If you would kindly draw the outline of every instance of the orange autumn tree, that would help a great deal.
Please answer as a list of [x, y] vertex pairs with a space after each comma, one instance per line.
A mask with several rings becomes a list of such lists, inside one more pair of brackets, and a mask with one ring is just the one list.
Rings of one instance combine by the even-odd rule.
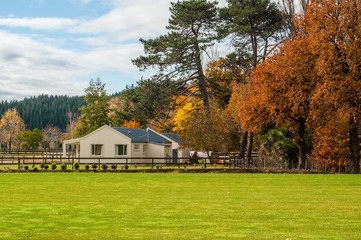
[[20, 133], [24, 131], [25, 131], [25, 125], [23, 120], [16, 110], [16, 108], [11, 108], [13, 109], [8, 109], [2, 116], [0, 123], [0, 133], [2, 136], [3, 140], [8, 146], [11, 151], [11, 149], [13, 144], [16, 140], [16, 136]]
[[295, 35], [292, 39], [284, 41], [280, 49], [258, 66], [252, 76], [253, 84], [247, 88], [239, 88], [234, 91], [233, 104], [239, 105], [238, 116], [242, 124], [243, 128], [254, 131], [259, 129], [266, 124], [275, 123], [276, 127], [283, 127], [288, 128], [296, 134], [294, 141], [298, 144], [299, 158], [298, 168], [304, 168], [306, 159], [306, 131], [310, 113], [310, 99], [318, 81], [318, 78], [314, 71], [316, 56], [310, 51], [307, 40], [301, 35]]
[[[350, 172], [355, 173], [360, 173], [360, 143], [359, 134], [361, 106], [361, 19], [361, 2], [358, 0], [313, 0], [304, 15], [302, 15], [296, 23], [297, 27], [306, 33], [312, 52], [318, 56], [316, 64], [316, 70], [322, 79], [312, 100], [314, 104], [319, 106], [315, 114], [322, 115], [331, 109], [337, 112], [342, 111], [342, 115], [347, 116], [348, 133], [350, 164]], [[327, 125], [329, 119], [325, 118], [319, 118], [319, 124]]]
[[126, 128], [141, 128], [141, 127], [140, 123], [134, 120], [130, 120], [130, 121], [125, 120], [123, 124], [122, 123], [121, 127]]
[[344, 171], [349, 162], [349, 152], [348, 139], [347, 135], [348, 127], [347, 115], [342, 114], [344, 111], [342, 109], [337, 112], [333, 111], [329, 111], [326, 118], [330, 120], [320, 126], [319, 121], [315, 121], [316, 125], [315, 123], [313, 138], [313, 145], [314, 149], [312, 153], [313, 160], [317, 168], [325, 169], [326, 170], [330, 170], [334, 172], [339, 171]]

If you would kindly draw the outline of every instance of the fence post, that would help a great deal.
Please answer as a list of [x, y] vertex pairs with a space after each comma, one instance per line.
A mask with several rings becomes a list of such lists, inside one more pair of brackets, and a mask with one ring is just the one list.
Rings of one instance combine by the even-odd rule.
[[206, 170], [207, 166], [207, 158], [205, 158], [204, 161], [204, 167]]
[[98, 160], [98, 168], [100, 171], [100, 157]]
[[20, 166], [20, 156], [18, 159], [18, 169], [20, 170], [21, 169]]
[[152, 158], [152, 162], [151, 165], [152, 163], [151, 167], [153, 170], [154, 166], [154, 158]]
[[72, 158], [72, 169], [73, 171], [74, 163], [74, 158]]
[[178, 162], [178, 167], [180, 170], [180, 164], [181, 166], [180, 160], [177, 156], [176, 159], [177, 164]]

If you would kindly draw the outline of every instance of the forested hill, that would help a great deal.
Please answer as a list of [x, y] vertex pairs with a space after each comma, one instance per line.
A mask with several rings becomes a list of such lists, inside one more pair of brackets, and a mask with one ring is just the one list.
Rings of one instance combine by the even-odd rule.
[[50, 124], [57, 126], [64, 131], [66, 127], [67, 121], [66, 113], [70, 110], [71, 112], [75, 113], [75, 112], [79, 113], [79, 108], [86, 104], [83, 96], [77, 96], [73, 97], [65, 96], [42, 95], [35, 97], [25, 98], [24, 100], [18, 101], [0, 101], [0, 114], [4, 114], [9, 108], [16, 108], [20, 115], [23, 119], [26, 125], [26, 128], [31, 130], [35, 128], [41, 129]]

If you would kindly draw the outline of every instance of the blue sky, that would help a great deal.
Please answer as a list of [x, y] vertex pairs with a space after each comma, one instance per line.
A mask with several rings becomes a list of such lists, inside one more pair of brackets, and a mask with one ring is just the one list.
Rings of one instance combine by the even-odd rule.
[[[41, 94], [56, 94], [79, 95], [84, 94], [84, 88], [88, 86], [89, 80], [99, 78], [104, 82], [109, 93], [120, 91], [127, 85], [135, 84], [142, 76], [147, 77], [153, 72], [140, 72], [130, 61], [143, 53], [143, 46], [138, 42], [139, 38], [153, 38], [166, 32], [166, 27], [169, 16], [169, 8], [171, 0], [158, 0], [154, 1], [144, 0], [0, 0], [0, 100], [20, 99]], [[220, 6], [224, 6], [227, 0], [220, 0]]]

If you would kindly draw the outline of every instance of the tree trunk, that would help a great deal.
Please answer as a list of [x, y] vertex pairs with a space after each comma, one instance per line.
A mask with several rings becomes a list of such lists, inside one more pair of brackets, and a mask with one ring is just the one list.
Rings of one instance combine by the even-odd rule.
[[198, 78], [198, 84], [201, 95], [203, 101], [203, 105], [208, 113], [210, 110], [209, 101], [207, 88], [205, 75], [204, 74], [201, 59], [201, 52], [197, 41], [194, 45], [196, 56], [196, 62]]
[[245, 154], [247, 143], [248, 132], [247, 131], [242, 133], [242, 138], [240, 147], [239, 158], [242, 159], [243, 159]]
[[355, 174], [360, 173], [360, 143], [358, 135], [358, 130], [357, 123], [353, 120], [355, 119], [351, 118], [350, 121], [349, 139], [350, 157], [349, 171]]
[[248, 166], [250, 165], [251, 157], [252, 157], [253, 143], [253, 135], [254, 135], [252, 131], [249, 131], [249, 134], [248, 145], [246, 158], [247, 160]]
[[297, 143], [298, 145], [298, 152], [299, 150], [298, 157], [298, 161], [299, 159], [298, 165], [298, 169], [303, 169], [305, 168], [306, 156], [306, 150], [305, 131], [305, 119], [303, 118], [299, 118], [298, 136], [299, 138]]

